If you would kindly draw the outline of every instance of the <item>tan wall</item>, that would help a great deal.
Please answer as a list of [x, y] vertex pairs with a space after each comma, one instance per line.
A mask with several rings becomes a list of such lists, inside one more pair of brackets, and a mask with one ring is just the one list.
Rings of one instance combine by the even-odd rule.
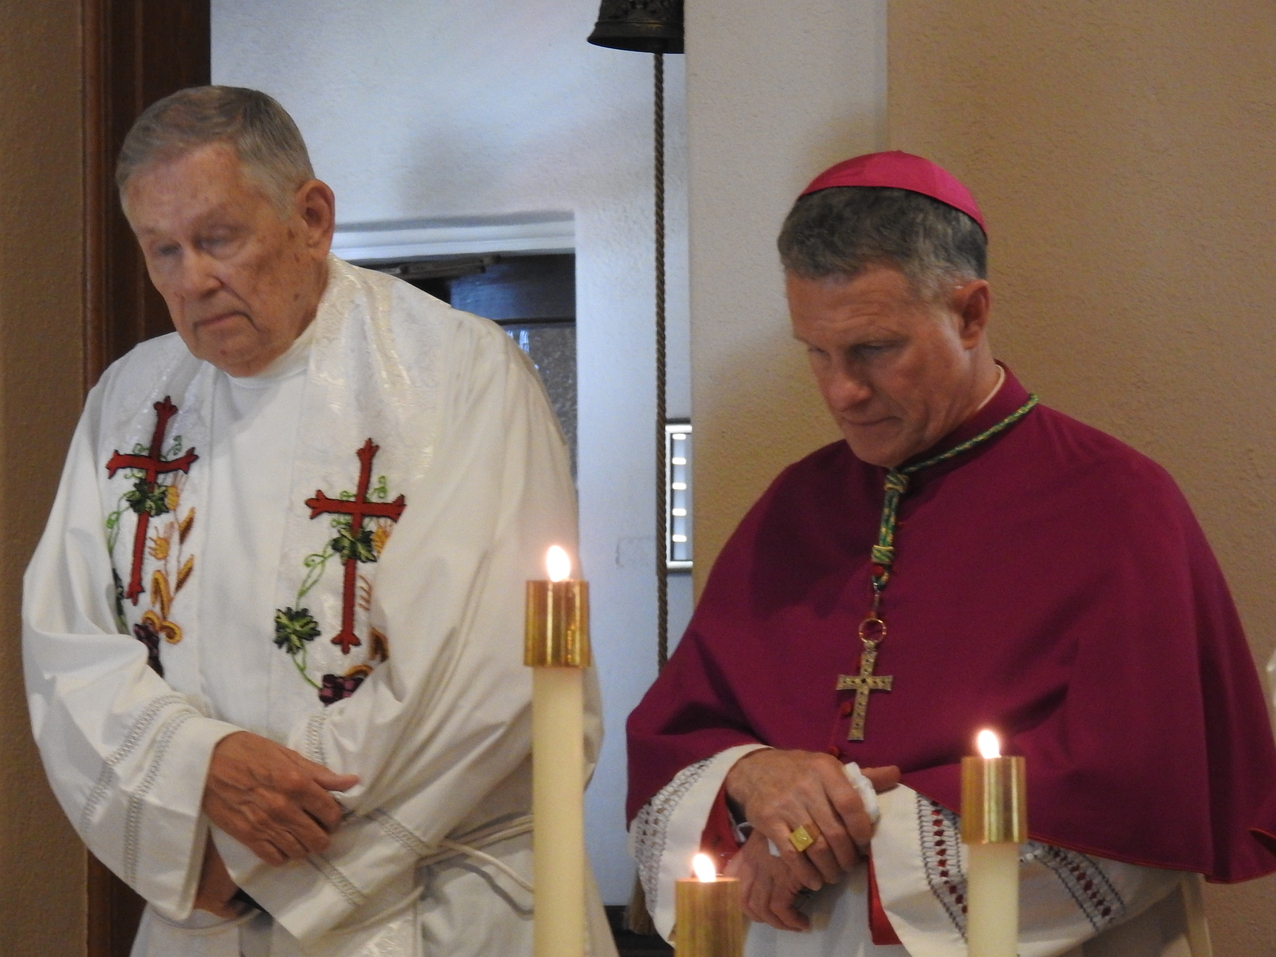
[[[1276, 391], [1267, 388], [1276, 354], [1276, 321], [1269, 317], [1276, 266], [1276, 165], [1270, 157], [1276, 125], [1276, 14], [1261, 0], [1089, 2], [892, 0], [889, 11], [889, 145], [924, 153], [947, 165], [971, 186], [991, 223], [996, 351], [1050, 404], [1117, 435], [1165, 464], [1183, 486], [1225, 567], [1260, 663], [1276, 648]], [[887, 75], [876, 42], [880, 1], [795, 0], [785, 4], [687, 5], [693, 409], [696, 432], [696, 583], [748, 506], [783, 465], [834, 436], [788, 336], [772, 240], [795, 191], [827, 162], [883, 145], [877, 96]], [[1218, 957], [1276, 956], [1276, 878], [1235, 887], [1208, 888]]]
[[69, 957], [84, 954], [84, 851], [49, 791], [31, 738], [22, 685], [19, 618], [21, 574], [45, 521], [80, 401], [81, 361], [80, 242], [81, 184], [79, 4], [71, 0], [0, 4], [0, 537], [0, 674], [5, 675], [5, 691], [0, 696], [0, 895], [0, 952], [9, 957]]
[[686, 8], [692, 406], [695, 434], [695, 578], [699, 590], [714, 558], [742, 516], [784, 466], [838, 436], [812, 385], [804, 353], [791, 338], [775, 244], [779, 227], [797, 193], [818, 170], [846, 156], [883, 147], [885, 136], [885, 12], [882, 0], [788, 0], [784, 3], [688, 3]]
[[[1264, 0], [1218, 0], [1212, 3], [987, 0], [977, 5], [936, 0], [894, 0], [889, 19], [889, 125], [891, 146], [927, 155], [951, 169], [974, 193], [990, 223], [995, 349], [1046, 402], [1120, 437], [1164, 464], [1185, 489], [1228, 575], [1258, 661], [1266, 662], [1276, 644], [1276, 390], [1272, 389], [1276, 347], [1273, 295], [1276, 209], [1276, 11]], [[1209, 901], [1219, 957], [1276, 955], [1276, 879], [1238, 887], [1210, 889]]]

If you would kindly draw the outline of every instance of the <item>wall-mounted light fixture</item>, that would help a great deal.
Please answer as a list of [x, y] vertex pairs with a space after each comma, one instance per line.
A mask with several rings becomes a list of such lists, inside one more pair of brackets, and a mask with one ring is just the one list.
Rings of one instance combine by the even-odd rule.
[[666, 567], [670, 571], [689, 571], [693, 566], [692, 479], [692, 425], [686, 421], [672, 421], [665, 424], [666, 466], [666, 499], [668, 511], [665, 550]]

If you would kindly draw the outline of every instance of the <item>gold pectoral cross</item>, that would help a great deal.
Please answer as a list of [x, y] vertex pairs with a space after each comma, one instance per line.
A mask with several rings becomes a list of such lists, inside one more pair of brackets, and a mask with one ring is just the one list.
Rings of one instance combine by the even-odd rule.
[[[837, 691], [851, 690], [855, 691], [855, 700], [847, 739], [853, 741], [862, 741], [865, 737], [865, 722], [870, 693], [874, 691], [891, 691], [893, 676], [884, 676], [874, 675], [878, 646], [881, 640], [870, 640], [863, 637], [864, 626], [861, 626], [861, 637], [864, 648], [860, 663], [860, 671], [858, 675], [838, 675]], [[884, 639], [885, 630], [883, 625], [880, 632]]]

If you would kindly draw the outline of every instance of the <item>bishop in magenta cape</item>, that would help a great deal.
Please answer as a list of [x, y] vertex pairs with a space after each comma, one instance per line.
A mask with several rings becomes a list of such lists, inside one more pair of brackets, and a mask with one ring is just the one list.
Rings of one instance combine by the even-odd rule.
[[[1261, 807], [1276, 790], [1276, 750], [1254, 665], [1223, 576], [1183, 496], [1163, 468], [1112, 438], [1040, 405], [1009, 431], [954, 459], [914, 474], [900, 510], [895, 563], [881, 609], [888, 628], [875, 673], [894, 677], [892, 691], [871, 693], [864, 742], [846, 740], [853, 693], [834, 690], [839, 675], [858, 673], [857, 627], [870, 608], [870, 548], [876, 541], [886, 470], [861, 463], [841, 440], [788, 467], [750, 512], [720, 555], [684, 639], [629, 721], [630, 819], [683, 768], [738, 744], [830, 752], [866, 767], [899, 764], [906, 785], [954, 810], [960, 807], [959, 762], [982, 727], [1000, 730], [1008, 753], [1027, 756], [1030, 830], [1036, 840], [1131, 863], [1199, 872], [1216, 881], [1238, 881], [1276, 870], [1276, 857], [1254, 838], [1257, 831], [1276, 833], [1275, 806]], [[982, 410], [926, 453], [927, 457], [973, 437], [1017, 409], [1028, 394], [1009, 372], [1006, 383]]]

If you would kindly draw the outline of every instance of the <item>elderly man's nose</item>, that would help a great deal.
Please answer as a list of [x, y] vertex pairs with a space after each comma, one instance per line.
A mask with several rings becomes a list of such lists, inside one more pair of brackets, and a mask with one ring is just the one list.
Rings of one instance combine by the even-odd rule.
[[216, 262], [209, 257], [197, 252], [193, 252], [183, 258], [180, 276], [182, 291], [188, 296], [198, 296], [203, 295], [217, 288], [220, 284], [216, 269]]

